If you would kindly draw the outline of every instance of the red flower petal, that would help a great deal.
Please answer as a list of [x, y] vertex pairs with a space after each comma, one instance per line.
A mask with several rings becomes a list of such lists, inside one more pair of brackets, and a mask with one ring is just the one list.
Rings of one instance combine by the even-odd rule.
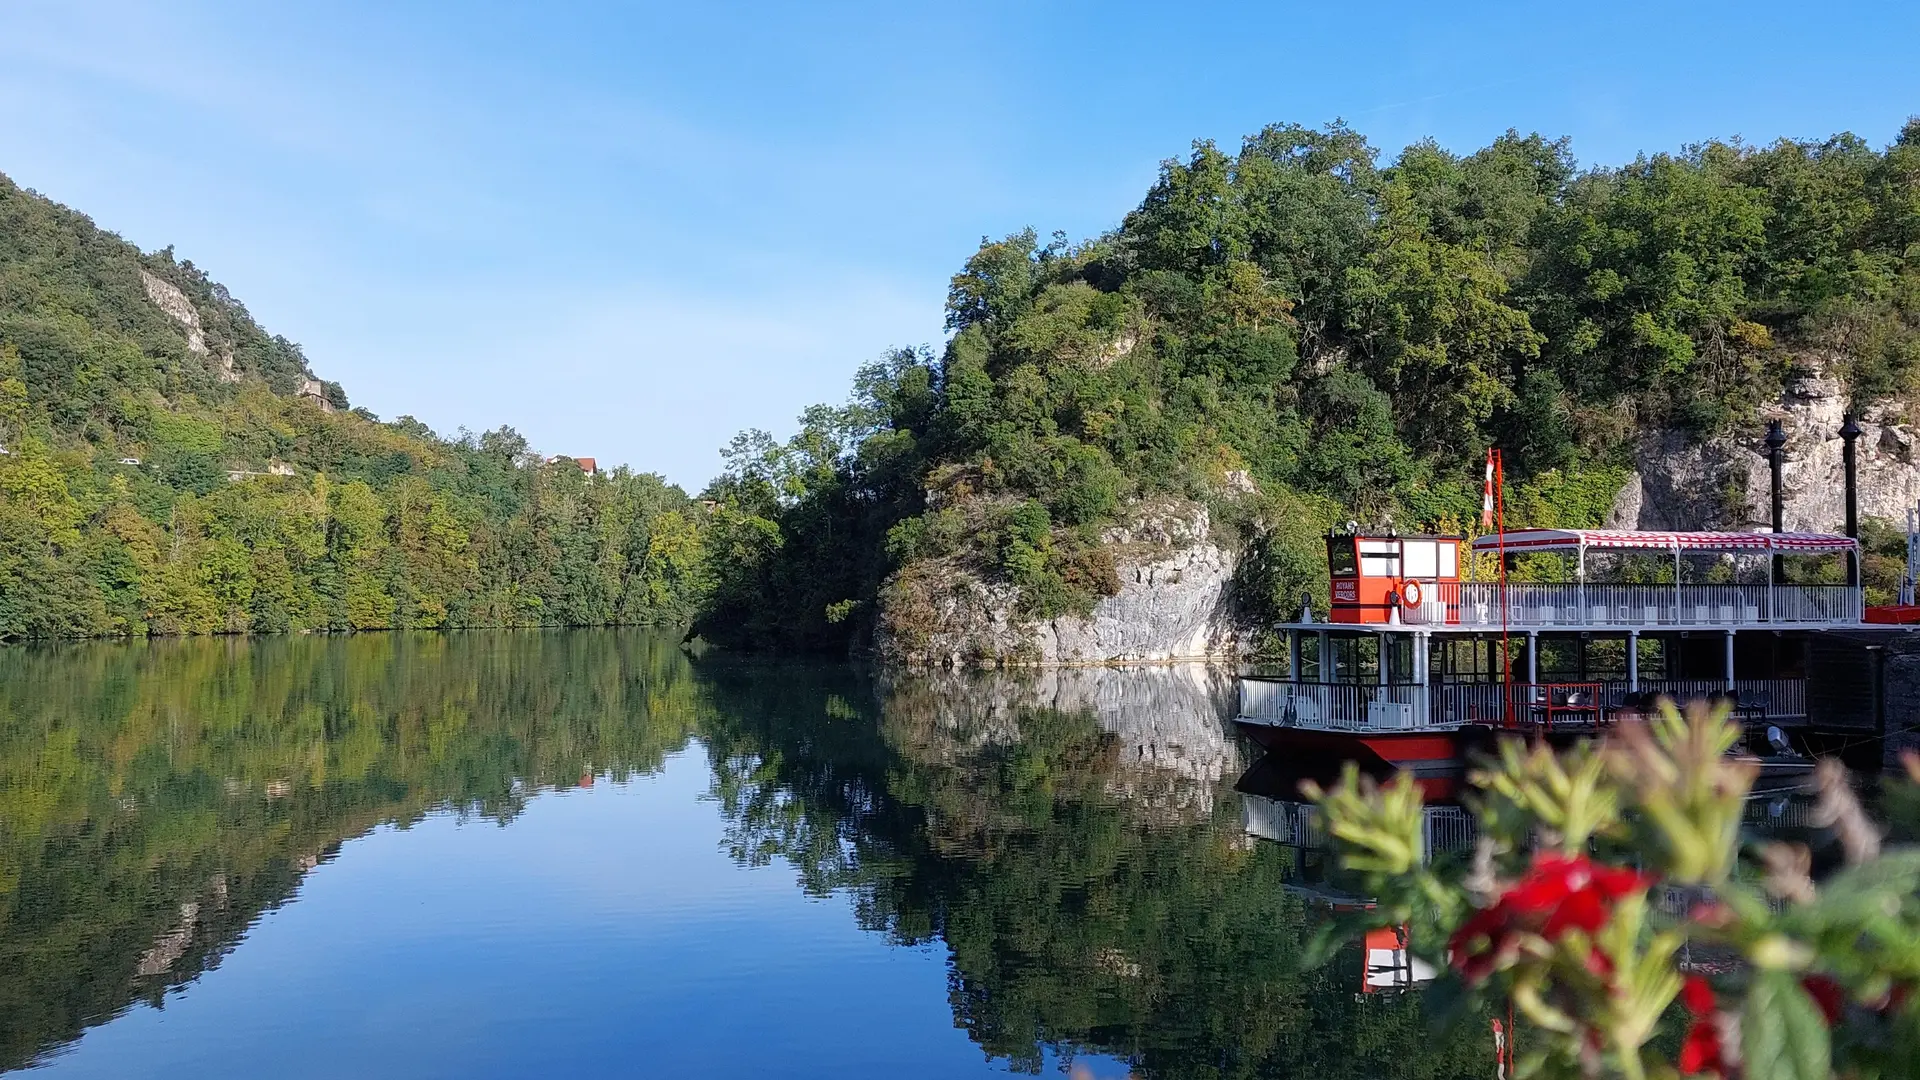
[[1610, 911], [1600, 896], [1592, 890], [1584, 890], [1573, 894], [1559, 904], [1547, 921], [1541, 933], [1550, 940], [1556, 940], [1569, 929], [1578, 928], [1591, 935], [1604, 926], [1610, 915]]
[[1844, 1010], [1845, 992], [1837, 982], [1825, 975], [1815, 974], [1803, 977], [1801, 981], [1802, 986], [1820, 1009], [1829, 1027], [1838, 1023]]
[[1695, 1075], [1710, 1072], [1723, 1075], [1725, 1067], [1718, 1031], [1713, 1022], [1702, 1020], [1691, 1026], [1683, 1042], [1677, 1064], [1681, 1075]]
[[1706, 979], [1696, 974], [1686, 977], [1680, 996], [1683, 1003], [1690, 1013], [1697, 1018], [1705, 1018], [1716, 1008], [1716, 1000], [1714, 992]]
[[1585, 966], [1588, 971], [1604, 980], [1611, 980], [1616, 970], [1613, 960], [1597, 948], [1589, 951]]

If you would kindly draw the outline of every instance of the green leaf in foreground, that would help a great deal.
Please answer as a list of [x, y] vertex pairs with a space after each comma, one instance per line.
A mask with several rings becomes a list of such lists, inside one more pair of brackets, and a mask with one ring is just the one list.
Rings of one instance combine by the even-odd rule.
[[1766, 971], [1757, 977], [1748, 995], [1741, 1023], [1743, 1056], [1748, 1080], [1827, 1080], [1831, 1075], [1830, 1035], [1818, 1008], [1793, 975], [1782, 971]]

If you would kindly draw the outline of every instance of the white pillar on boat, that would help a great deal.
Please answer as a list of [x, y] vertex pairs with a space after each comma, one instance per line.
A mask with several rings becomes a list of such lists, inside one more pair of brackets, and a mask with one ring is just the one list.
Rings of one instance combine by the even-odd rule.
[[1584, 538], [1578, 544], [1577, 567], [1577, 602], [1579, 606], [1576, 622], [1583, 625], [1587, 622], [1590, 614], [1586, 599], [1586, 566], [1585, 561], [1586, 545]]
[[1776, 603], [1777, 585], [1775, 571], [1775, 564], [1778, 560], [1778, 556], [1771, 550], [1772, 541], [1769, 540], [1770, 550], [1766, 560], [1767, 566], [1767, 602], [1766, 617], [1769, 622], [1777, 622], [1777, 607]]
[[1288, 681], [1298, 683], [1300, 671], [1299, 659], [1300, 633], [1296, 630], [1285, 631], [1288, 663]]
[[1729, 628], [1725, 633], [1725, 686], [1728, 691], [1732, 691], [1734, 687], [1734, 641], [1735, 631]]
[[1413, 636], [1413, 678], [1417, 687], [1414, 705], [1415, 723], [1425, 725], [1433, 719], [1430, 704], [1430, 632], [1416, 632]]
[[1324, 683], [1338, 682], [1337, 673], [1333, 671], [1332, 641], [1329, 633], [1323, 630], [1318, 632], [1318, 658], [1319, 662], [1318, 681]]
[[1392, 636], [1383, 633], [1376, 636], [1376, 657], [1377, 681], [1379, 685], [1384, 686], [1389, 684], [1390, 657], [1392, 649]]
[[1538, 683], [1537, 650], [1538, 632], [1530, 630], [1527, 634], [1527, 683], [1531, 685]]
[[1674, 589], [1675, 602], [1674, 617], [1674, 622], [1678, 624], [1686, 622], [1681, 613], [1682, 608], [1681, 581], [1681, 564], [1680, 549], [1677, 542], [1673, 545]]
[[1629, 691], [1635, 693], [1639, 692], [1639, 676], [1638, 653], [1639, 630], [1629, 630], [1627, 649], [1627, 669], [1629, 685]]

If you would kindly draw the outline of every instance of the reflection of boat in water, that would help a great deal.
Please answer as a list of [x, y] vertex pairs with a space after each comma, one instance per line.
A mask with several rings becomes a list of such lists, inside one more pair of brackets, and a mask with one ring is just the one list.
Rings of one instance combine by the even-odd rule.
[[[1360, 891], [1357, 879], [1341, 870], [1332, 853], [1319, 808], [1299, 796], [1300, 781], [1310, 779], [1325, 785], [1337, 779], [1342, 762], [1331, 756], [1300, 756], [1281, 761], [1269, 754], [1245, 773], [1236, 785], [1242, 799], [1242, 824], [1248, 836], [1292, 850], [1291, 874], [1283, 887], [1327, 915], [1369, 910], [1375, 901]], [[1435, 970], [1407, 950], [1404, 927], [1375, 928], [1342, 950], [1335, 960], [1343, 980], [1364, 995], [1413, 987], [1435, 978]], [[1451, 782], [1423, 782], [1433, 799], [1422, 808], [1426, 857], [1469, 852], [1476, 836], [1473, 819], [1466, 808], [1446, 799], [1452, 788]], [[1376, 767], [1375, 774], [1384, 777], [1390, 771]]]
[[[1365, 893], [1358, 877], [1340, 869], [1319, 808], [1299, 795], [1300, 782], [1309, 779], [1326, 787], [1337, 779], [1344, 762], [1332, 755], [1296, 755], [1282, 758], [1269, 754], [1248, 770], [1235, 785], [1242, 799], [1242, 824], [1247, 836], [1291, 850], [1290, 876], [1283, 887], [1328, 915], [1370, 910], [1375, 900]], [[1434, 978], [1434, 969], [1407, 951], [1403, 928], [1387, 927], [1367, 931], [1361, 940], [1346, 947], [1336, 960], [1344, 979], [1366, 994], [1415, 986]], [[1456, 786], [1450, 779], [1419, 779], [1428, 799], [1422, 808], [1423, 858], [1469, 858], [1479, 833], [1472, 811], [1455, 799]], [[1799, 836], [1815, 828], [1814, 800], [1795, 779], [1761, 780], [1749, 797], [1743, 815], [1743, 828], [1759, 837]], [[1680, 916], [1706, 895], [1699, 889], [1665, 888], [1655, 893], [1654, 905], [1671, 915]], [[1363, 771], [1383, 781], [1394, 772], [1382, 762], [1362, 764]]]

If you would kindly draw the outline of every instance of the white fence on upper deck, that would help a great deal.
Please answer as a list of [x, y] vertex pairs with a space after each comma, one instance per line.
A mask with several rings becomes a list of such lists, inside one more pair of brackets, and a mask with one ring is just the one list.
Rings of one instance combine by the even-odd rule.
[[[1559, 583], [1511, 583], [1506, 586], [1507, 604], [1506, 624], [1511, 627], [1817, 625], [1857, 623], [1862, 617], [1861, 590], [1848, 586], [1760, 585], [1634, 585]], [[1502, 621], [1499, 584], [1442, 582], [1423, 585], [1423, 603], [1403, 612], [1403, 621], [1410, 624], [1500, 627]]]

